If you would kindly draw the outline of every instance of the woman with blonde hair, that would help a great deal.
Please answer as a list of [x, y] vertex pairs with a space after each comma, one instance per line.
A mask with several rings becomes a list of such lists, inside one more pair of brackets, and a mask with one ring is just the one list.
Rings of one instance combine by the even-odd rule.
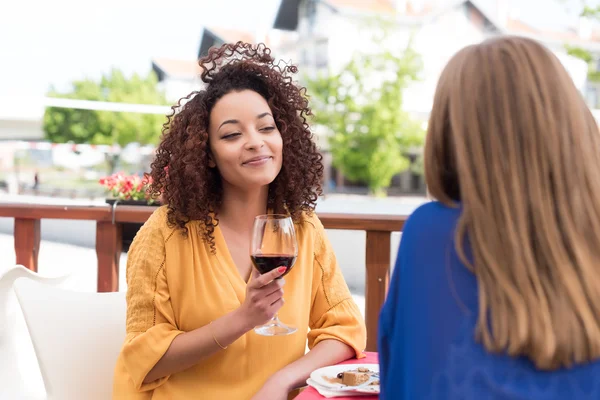
[[437, 200], [418, 208], [406, 223], [389, 294], [381, 315], [379, 337], [382, 375], [382, 399], [529, 399], [600, 399], [600, 213], [600, 137], [596, 122], [566, 70], [551, 52], [531, 39], [504, 36], [464, 48], [451, 59], [440, 77], [429, 122], [425, 152], [425, 177], [431, 196]]

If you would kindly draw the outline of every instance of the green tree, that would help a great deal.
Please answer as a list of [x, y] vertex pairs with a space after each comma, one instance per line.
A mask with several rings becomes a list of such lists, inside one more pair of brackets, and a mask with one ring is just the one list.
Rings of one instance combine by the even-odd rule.
[[[123, 146], [136, 141], [141, 144], [151, 144], [157, 142], [161, 132], [162, 124], [166, 119], [163, 115], [76, 109], [57, 107], [48, 107], [45, 112], [43, 125], [46, 138], [55, 143], [63, 143], [67, 142], [97, 144], [116, 144]], [[165, 105], [167, 102], [164, 94], [157, 89], [157, 79], [153, 71], [144, 78], [135, 73], [128, 79], [119, 69], [113, 69], [107, 74], [103, 75], [99, 81], [89, 79], [74, 81], [71, 90], [61, 93], [53, 89], [49, 90], [48, 97], [140, 104]], [[111, 173], [114, 169], [119, 156], [114, 154], [106, 154]]]
[[[566, 45], [565, 48], [568, 54], [584, 61], [588, 64], [588, 79], [592, 82], [600, 82], [600, 72], [594, 62], [594, 58], [591, 52], [583, 48], [576, 46], [572, 46]], [[581, 1], [582, 8], [579, 14], [580, 17], [588, 19], [595, 22], [600, 22], [600, 6], [589, 6], [586, 1]]]
[[[404, 89], [412, 82], [416, 80], [421, 69], [421, 59], [409, 44], [405, 49], [386, 50], [383, 44], [378, 49], [374, 54], [357, 53], [338, 73], [331, 73], [307, 80], [307, 85], [311, 98], [316, 124], [326, 127], [334, 166], [340, 170], [349, 180], [366, 183], [372, 193], [379, 196], [385, 194], [385, 190], [391, 183], [393, 176], [409, 168], [410, 163], [405, 154], [411, 149], [423, 146], [424, 133], [420, 123], [414, 120], [402, 109]], [[383, 26], [374, 37], [373, 43], [385, 43], [390, 36], [388, 27]]]

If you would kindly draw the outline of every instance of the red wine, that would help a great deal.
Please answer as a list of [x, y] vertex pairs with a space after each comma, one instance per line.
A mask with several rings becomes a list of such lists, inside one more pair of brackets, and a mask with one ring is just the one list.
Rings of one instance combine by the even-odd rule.
[[274, 269], [281, 267], [286, 267], [286, 272], [280, 276], [286, 275], [290, 271], [296, 260], [296, 256], [275, 254], [273, 255], [252, 255], [251, 258], [254, 265], [258, 271], [262, 274], [268, 273]]

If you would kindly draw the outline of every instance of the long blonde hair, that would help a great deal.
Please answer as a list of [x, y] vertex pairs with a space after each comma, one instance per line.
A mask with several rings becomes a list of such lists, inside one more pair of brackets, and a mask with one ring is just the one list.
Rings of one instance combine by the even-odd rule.
[[[479, 311], [476, 335], [488, 351], [527, 356], [539, 369], [554, 369], [600, 358], [600, 135], [595, 120], [560, 61], [546, 48], [532, 40], [518, 37], [502, 37], [464, 48], [451, 59], [440, 77], [428, 128], [425, 153], [425, 175], [430, 195], [443, 203], [463, 207], [457, 228], [456, 247], [462, 259], [476, 275], [479, 288]], [[472, 260], [468, 260], [464, 252], [467, 237], [472, 253]]]

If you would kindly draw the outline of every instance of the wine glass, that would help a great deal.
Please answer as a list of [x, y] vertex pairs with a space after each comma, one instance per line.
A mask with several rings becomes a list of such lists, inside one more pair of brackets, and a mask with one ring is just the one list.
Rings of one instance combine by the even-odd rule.
[[[254, 266], [261, 275], [280, 267], [286, 267], [286, 271], [279, 277], [282, 277], [290, 271], [294, 264], [298, 253], [296, 237], [293, 220], [288, 216], [277, 214], [270, 214], [266, 215], [260, 215], [255, 218], [250, 248], [250, 256]], [[273, 336], [288, 335], [297, 331], [297, 328], [288, 326], [280, 321], [276, 313], [273, 318], [265, 324], [254, 328], [255, 332], [261, 335], [268, 336]]]

